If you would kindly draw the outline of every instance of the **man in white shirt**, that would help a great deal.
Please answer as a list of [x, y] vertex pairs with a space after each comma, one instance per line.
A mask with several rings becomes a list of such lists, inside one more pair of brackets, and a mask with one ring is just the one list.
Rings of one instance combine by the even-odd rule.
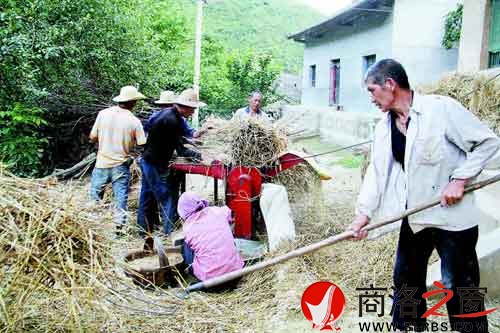
[[[446, 303], [451, 326], [455, 328], [466, 327], [471, 324], [475, 327], [487, 327], [487, 316], [472, 318], [458, 318], [462, 310], [456, 288], [479, 287], [479, 267], [475, 248], [478, 236], [477, 211], [472, 193], [464, 197], [464, 186], [482, 171], [486, 164], [500, 148], [500, 140], [490, 129], [454, 99], [444, 96], [420, 95], [411, 90], [407, 75], [402, 65], [391, 59], [385, 59], [376, 63], [366, 72], [365, 83], [373, 102], [386, 116], [376, 125], [371, 162], [366, 173], [356, 207], [356, 216], [349, 228], [358, 240], [367, 237], [367, 232], [361, 230], [373, 217], [383, 218], [398, 215], [406, 209], [422, 204], [437, 196], [442, 198], [441, 205], [410, 216], [402, 220], [394, 273], [394, 284], [396, 288], [394, 303], [393, 322], [400, 331], [413, 327], [416, 331], [425, 329], [426, 319], [422, 317], [426, 310], [426, 301], [421, 295], [426, 292], [426, 276], [428, 261], [432, 251], [436, 249], [441, 259], [443, 285], [454, 292], [454, 296]], [[414, 316], [403, 310], [404, 300], [409, 288], [416, 303]]]
[[254, 91], [249, 95], [248, 100], [248, 106], [239, 109], [234, 113], [233, 118], [239, 120], [258, 119], [263, 121], [267, 123], [271, 123], [271, 118], [264, 112], [263, 112], [261, 108], [262, 95], [259, 91]]

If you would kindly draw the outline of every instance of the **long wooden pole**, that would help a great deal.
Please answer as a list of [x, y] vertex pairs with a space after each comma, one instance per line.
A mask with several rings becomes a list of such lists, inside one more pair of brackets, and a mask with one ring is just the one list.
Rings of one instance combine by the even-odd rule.
[[[184, 291], [188, 292], [196, 291], [213, 287], [246, 275], [269, 267], [286, 261], [291, 259], [311, 253], [344, 240], [350, 239], [355, 234], [351, 231], [345, 231], [341, 233], [330, 237], [319, 242], [308, 245], [294, 250], [286, 254], [278, 256], [245, 268], [222, 275], [218, 277], [214, 278], [188, 286]], [[436, 198], [429, 202], [407, 210], [400, 215], [382, 222], [370, 224], [362, 229], [370, 231], [395, 222], [400, 220], [408, 216], [440, 204], [441, 198]], [[496, 182], [500, 181], [500, 174], [488, 179], [471, 184], [465, 188], [465, 193], [469, 193]]]
[[[196, 27], [195, 50], [194, 69], [193, 88], [199, 96], [200, 88], [200, 82], [201, 60], [202, 31], [203, 9], [203, 0], [197, 0], [197, 8]], [[199, 109], [196, 109], [193, 115], [193, 127], [198, 130], [199, 127]]]

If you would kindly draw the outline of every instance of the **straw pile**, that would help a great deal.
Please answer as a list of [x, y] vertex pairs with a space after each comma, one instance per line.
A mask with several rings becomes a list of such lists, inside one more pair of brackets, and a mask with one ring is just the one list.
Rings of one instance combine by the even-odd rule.
[[[33, 180], [14, 177], [0, 168], [0, 276], [0, 330], [8, 332], [27, 331], [100, 331], [129, 332], [142, 325], [145, 315], [171, 315], [173, 311], [172, 304], [179, 303], [171, 296], [158, 300], [156, 295], [147, 295], [141, 290], [133, 286], [132, 282], [124, 277], [113, 256], [118, 250], [110, 246], [120, 247], [124, 244], [111, 240], [108, 228], [112, 230], [112, 209], [102, 212], [104, 205], [98, 206], [88, 203], [88, 185], [83, 187], [76, 184], [62, 184], [52, 180]], [[156, 331], [161, 328], [157, 322]]]
[[[49, 182], [40, 182], [18, 178], [0, 171], [0, 246], [2, 250], [0, 254], [0, 279], [2, 285], [0, 299], [2, 306], [1, 318], [3, 323], [7, 323], [7, 327], [29, 327], [30, 323], [46, 316], [43, 307], [50, 306], [50, 302], [57, 300], [62, 303], [58, 305], [67, 307], [67, 316], [71, 317], [77, 315], [77, 310], [81, 305], [76, 297], [81, 294], [94, 293], [94, 290], [78, 289], [88, 283], [90, 276], [98, 277], [112, 261], [105, 246], [104, 238], [92, 226], [92, 217], [81, 209], [76, 201], [60, 201], [60, 192]], [[50, 300], [45, 300], [46, 296], [55, 298]], [[62, 300], [63, 296], [68, 296], [68, 299]]]
[[466, 107], [482, 120], [486, 122], [498, 134], [500, 134], [500, 79], [498, 78], [490, 81], [491, 75], [479, 74], [472, 75], [458, 74], [452, 74], [444, 77], [434, 85], [420, 87], [420, 91], [427, 94], [436, 94], [448, 96], [457, 99], [460, 103]]
[[[122, 242], [109, 239], [106, 228], [112, 226], [112, 208], [109, 214], [103, 214], [102, 207], [86, 206], [88, 185], [53, 184], [15, 178], [3, 174], [0, 178], [0, 199], [1, 225], [0, 240], [3, 252], [0, 256], [1, 267], [0, 310], [0, 330], [5, 331], [68, 331], [111, 332], [150, 331], [173, 332], [213, 332], [296, 331], [310, 329], [310, 324], [303, 317], [300, 308], [300, 298], [307, 285], [319, 280], [329, 280], [339, 285], [346, 294], [348, 310], [344, 317], [357, 313], [358, 292], [355, 287], [367, 287], [370, 283], [382, 287], [389, 287], [396, 235], [370, 242], [346, 242], [307, 256], [244, 277], [235, 291], [223, 293], [195, 293], [183, 301], [175, 297], [176, 289], [145, 291], [135, 286], [123, 276], [110, 253], [121, 253], [131, 242], [135, 248], [137, 244], [129, 237]], [[294, 247], [320, 240], [343, 230], [353, 218], [352, 203], [328, 205], [321, 223], [307, 218], [297, 227], [298, 239]], [[37, 272], [27, 274], [23, 267], [29, 263], [26, 255], [13, 257], [12, 246], [20, 253], [39, 253], [33, 260], [40, 262]], [[41, 252], [36, 246], [35, 230], [59, 244], [50, 251]], [[45, 284], [47, 272], [56, 272], [54, 281]], [[69, 239], [82, 246], [62, 246]], [[57, 253], [68, 260], [50, 260]], [[347, 323], [340, 323], [343, 329], [347, 329]], [[56, 224], [56, 220], [67, 225]]]
[[294, 167], [280, 173], [271, 181], [284, 186], [287, 190], [288, 197], [290, 202], [295, 225], [308, 224], [318, 224], [324, 222], [326, 216], [324, 211], [325, 207], [323, 197], [321, 181], [315, 170], [309, 164], [299, 164]]
[[286, 151], [288, 142], [287, 141], [286, 132], [284, 128], [270, 126], [262, 121], [251, 119], [247, 121], [231, 120], [225, 120], [217, 118], [212, 118], [207, 121], [215, 128], [203, 136], [204, 145], [200, 148], [202, 152], [212, 158], [217, 158], [227, 164], [237, 165], [251, 167], [260, 167], [273, 165], [280, 154]]
[[232, 134], [231, 143], [231, 157], [236, 165], [261, 167], [270, 165], [286, 150], [287, 144], [287, 137], [281, 129], [268, 126], [262, 122], [254, 120], [241, 122]]

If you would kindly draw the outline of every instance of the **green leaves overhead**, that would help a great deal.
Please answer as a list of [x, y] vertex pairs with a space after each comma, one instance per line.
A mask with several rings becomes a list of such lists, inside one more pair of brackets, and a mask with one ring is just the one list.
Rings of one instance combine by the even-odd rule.
[[[85, 138], [98, 111], [111, 103], [111, 99], [123, 85], [137, 85], [142, 92], [155, 98], [164, 89], [179, 91], [192, 85], [194, 50], [194, 13], [192, 3], [187, 8], [185, 1], [169, 0], [128, 1], [124, 0], [33, 0], [21, 1], [1, 0], [0, 27], [0, 159], [21, 175], [37, 175], [48, 172], [68, 153], [62, 145], [89, 149]], [[210, 106], [202, 111], [202, 117], [211, 113], [228, 116], [237, 108], [245, 105], [248, 93], [259, 89], [269, 102], [275, 98], [272, 87], [281, 69], [269, 51], [243, 44], [237, 49], [223, 34], [211, 33], [208, 28], [204, 35], [201, 74], [201, 96]], [[82, 154], [76, 154], [74, 160], [80, 158]]]

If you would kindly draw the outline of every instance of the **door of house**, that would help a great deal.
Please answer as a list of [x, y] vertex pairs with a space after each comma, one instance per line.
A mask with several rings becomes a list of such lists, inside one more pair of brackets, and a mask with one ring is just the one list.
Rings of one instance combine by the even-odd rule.
[[331, 61], [330, 72], [330, 105], [339, 104], [340, 102], [340, 59], [336, 59]]

